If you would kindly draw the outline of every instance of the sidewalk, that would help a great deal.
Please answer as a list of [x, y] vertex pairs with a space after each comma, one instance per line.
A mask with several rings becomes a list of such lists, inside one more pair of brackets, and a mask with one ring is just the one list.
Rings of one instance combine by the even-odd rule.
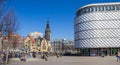
[[58, 58], [55, 57], [57, 56], [51, 56], [53, 57], [49, 57], [48, 60], [49, 61], [46, 61], [42, 59], [32, 58], [28, 58], [26, 62], [22, 62], [18, 59], [20, 58], [13, 58], [11, 59], [9, 64], [7, 65], [50, 65], [48, 64], [53, 65], [120, 65], [120, 62], [118, 62], [116, 61], [116, 57], [114, 56], [105, 56], [104, 58], [100, 57], [92, 57], [78, 56], [65, 56]]

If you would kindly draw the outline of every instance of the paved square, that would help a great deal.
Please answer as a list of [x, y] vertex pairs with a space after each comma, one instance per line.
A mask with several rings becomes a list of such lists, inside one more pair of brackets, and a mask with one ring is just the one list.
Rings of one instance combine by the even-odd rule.
[[51, 57], [50, 58], [49, 56], [48, 61], [46, 61], [42, 59], [38, 59], [28, 58], [26, 62], [22, 62], [18, 59], [11, 59], [10, 63], [7, 65], [120, 65], [120, 62], [116, 62], [116, 57], [114, 56], [107, 56], [103, 58], [99, 57], [89, 57], [75, 56], [65, 56], [58, 58], [57, 58], [54, 56]]

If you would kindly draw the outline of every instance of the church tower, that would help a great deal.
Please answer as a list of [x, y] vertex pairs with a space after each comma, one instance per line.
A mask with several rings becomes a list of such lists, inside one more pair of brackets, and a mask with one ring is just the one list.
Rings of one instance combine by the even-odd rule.
[[50, 31], [51, 33], [50, 29], [49, 20], [48, 18], [45, 31], [45, 38], [48, 40], [46, 41], [50, 41]]

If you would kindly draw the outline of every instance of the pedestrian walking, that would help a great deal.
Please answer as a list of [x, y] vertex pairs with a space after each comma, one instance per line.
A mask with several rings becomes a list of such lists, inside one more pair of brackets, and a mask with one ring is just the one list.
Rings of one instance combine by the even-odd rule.
[[33, 58], [33, 55], [30, 51], [30, 57]]
[[117, 52], [115, 53], [117, 61], [117, 63], [119, 59], [118, 54]]
[[32, 58], [36, 58], [36, 56], [35, 51], [32, 56], [34, 57]]
[[27, 58], [26, 55], [22, 55], [20, 58], [20, 60], [25, 62]]
[[103, 59], [105, 55], [103, 52], [100, 52], [100, 55]]
[[23, 59], [23, 61], [26, 62], [26, 56], [24, 54]]
[[120, 63], [120, 49], [117, 54], [117, 63], [119, 61]]
[[4, 65], [4, 61], [3, 60], [4, 55], [2, 54], [0, 54], [0, 65]]
[[47, 57], [47, 55], [45, 53], [43, 56], [46, 62], [48, 60]]

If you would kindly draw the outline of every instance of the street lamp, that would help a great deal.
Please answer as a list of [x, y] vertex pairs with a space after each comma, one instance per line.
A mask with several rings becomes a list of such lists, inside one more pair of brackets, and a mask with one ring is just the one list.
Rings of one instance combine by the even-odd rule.
[[55, 40], [54, 42], [54, 55], [55, 53]]
[[61, 41], [59, 39], [59, 52], [61, 52]]
[[62, 54], [64, 50], [64, 39], [62, 39]]
[[30, 52], [30, 40], [28, 40], [28, 52]]

